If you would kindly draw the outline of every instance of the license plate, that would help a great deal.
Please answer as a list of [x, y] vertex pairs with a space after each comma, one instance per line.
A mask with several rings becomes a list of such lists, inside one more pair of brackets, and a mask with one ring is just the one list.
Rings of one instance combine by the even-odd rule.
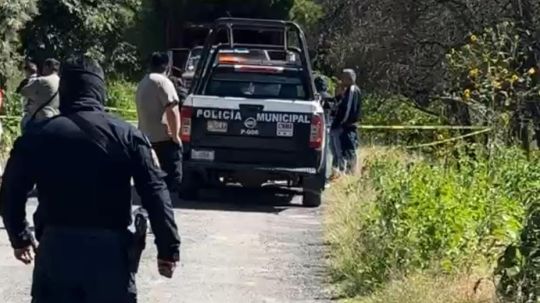
[[215, 157], [215, 153], [214, 151], [202, 150], [191, 150], [191, 158], [195, 160], [199, 160], [214, 161]]
[[294, 124], [292, 123], [278, 122], [277, 125], [276, 132], [277, 136], [284, 137], [293, 137], [294, 133]]
[[222, 133], [226, 133], [228, 130], [228, 123], [224, 121], [209, 120], [208, 122], [207, 120], [207, 130], [210, 132]]

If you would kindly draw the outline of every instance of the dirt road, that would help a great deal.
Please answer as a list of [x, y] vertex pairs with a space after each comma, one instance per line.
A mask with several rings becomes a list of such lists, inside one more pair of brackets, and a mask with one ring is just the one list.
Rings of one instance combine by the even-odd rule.
[[[279, 197], [272, 193], [250, 193], [246, 191], [227, 190], [207, 194], [204, 200], [215, 202], [177, 202], [175, 211], [183, 239], [181, 267], [172, 280], [162, 279], [157, 273], [155, 262], [156, 251], [154, 245], [148, 245], [138, 279], [140, 303], [209, 303], [308, 302], [328, 302], [323, 286], [324, 274], [323, 247], [321, 241], [320, 210], [298, 207], [299, 197]], [[13, 260], [5, 231], [0, 230], [0, 302], [7, 303], [29, 302], [29, 290], [31, 278], [31, 268], [20, 264]], [[29, 201], [28, 214], [32, 214], [37, 202]], [[153, 241], [151, 234], [148, 240]]]

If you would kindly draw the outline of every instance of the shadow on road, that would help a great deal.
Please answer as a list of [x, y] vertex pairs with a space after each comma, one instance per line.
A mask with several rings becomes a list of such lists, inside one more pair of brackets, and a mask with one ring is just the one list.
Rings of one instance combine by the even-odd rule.
[[[195, 201], [189, 201], [183, 200], [175, 196], [172, 197], [174, 208], [179, 209], [207, 210], [245, 212], [278, 213], [294, 207], [302, 207], [297, 198], [298, 192], [278, 187], [270, 186], [261, 188], [251, 189], [235, 186], [228, 186], [219, 188], [203, 189], [199, 192], [199, 198]], [[140, 199], [134, 192], [134, 200], [136, 204], [140, 204]]]

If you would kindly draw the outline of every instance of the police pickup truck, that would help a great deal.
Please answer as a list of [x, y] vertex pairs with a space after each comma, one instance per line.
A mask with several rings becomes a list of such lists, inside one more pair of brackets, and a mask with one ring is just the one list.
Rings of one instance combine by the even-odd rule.
[[[277, 31], [294, 30], [299, 36], [300, 48], [289, 47], [285, 45], [246, 45], [232, 43], [213, 45], [211, 31], [199, 63], [191, 91], [181, 108], [181, 137], [184, 144], [184, 182], [182, 188], [184, 194], [195, 193], [201, 184], [222, 183], [238, 183], [250, 187], [260, 186], [270, 181], [286, 181], [288, 186], [303, 188], [303, 204], [307, 206], [318, 206], [321, 202], [321, 193], [325, 187], [326, 167], [326, 144], [325, 119], [322, 106], [315, 95], [312, 74], [303, 33], [297, 25], [291, 22], [236, 19], [227, 18], [216, 21], [216, 28], [224, 27], [230, 31], [258, 26]], [[263, 48], [267, 56], [249, 56], [246, 52], [260, 53]]]

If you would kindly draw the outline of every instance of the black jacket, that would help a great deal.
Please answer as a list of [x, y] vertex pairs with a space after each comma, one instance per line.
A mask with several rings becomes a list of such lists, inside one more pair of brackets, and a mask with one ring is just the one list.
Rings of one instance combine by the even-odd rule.
[[346, 128], [354, 128], [356, 123], [360, 121], [361, 115], [361, 107], [362, 103], [361, 96], [361, 92], [357, 85], [353, 85], [347, 88], [337, 106], [337, 111], [334, 118], [332, 125], [332, 129], [336, 129], [341, 127]]
[[[34, 219], [39, 240], [39, 231], [47, 227], [94, 228], [126, 231], [131, 221], [132, 198], [131, 193], [131, 177], [142, 200], [143, 207], [147, 210], [158, 250], [158, 257], [165, 260], [178, 260], [180, 240], [178, 235], [169, 193], [162, 177], [162, 173], [153, 160], [150, 143], [136, 128], [105, 113], [102, 105], [105, 98], [105, 88], [103, 80], [90, 73], [67, 73], [62, 74], [60, 89], [61, 115], [30, 127], [23, 136], [16, 140], [4, 173], [0, 197], [2, 216], [13, 248], [21, 248], [29, 245], [31, 235], [25, 217], [25, 206], [28, 192], [37, 184], [39, 204]], [[108, 140], [107, 149], [101, 149], [89, 135], [74, 122], [72, 115], [77, 115], [97, 128]]]

